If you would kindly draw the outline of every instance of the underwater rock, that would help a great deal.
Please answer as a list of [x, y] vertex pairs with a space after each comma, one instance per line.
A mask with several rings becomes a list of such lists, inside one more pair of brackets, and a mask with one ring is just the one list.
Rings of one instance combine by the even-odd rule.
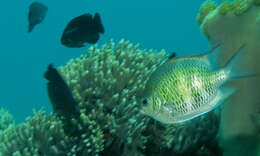
[[39, 24], [45, 19], [48, 9], [49, 8], [45, 5], [41, 3], [37, 2], [32, 2], [34, 3], [31, 3], [29, 7], [28, 20], [29, 24], [28, 28], [28, 32], [31, 32], [34, 28], [35, 26]]

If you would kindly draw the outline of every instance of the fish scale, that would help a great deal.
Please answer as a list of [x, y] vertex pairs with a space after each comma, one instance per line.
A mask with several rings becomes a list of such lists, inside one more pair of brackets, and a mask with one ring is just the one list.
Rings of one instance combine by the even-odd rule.
[[168, 61], [157, 69], [151, 76], [147, 82], [144, 92], [144, 98], [147, 102], [141, 107], [141, 112], [157, 120], [167, 124], [184, 122], [206, 113], [212, 110], [221, 104], [228, 97], [234, 92], [235, 89], [224, 86], [225, 83], [233, 78], [246, 77], [251, 75], [249, 74], [238, 73], [239, 67], [237, 65], [242, 51], [241, 47], [231, 58], [224, 67], [220, 68], [217, 62], [215, 57], [220, 55], [215, 53], [220, 51], [220, 49], [215, 47], [216, 48], [209, 53], [204, 55], [176, 57]]
[[[195, 109], [201, 106], [209, 97], [204, 96], [204, 99], [202, 92], [206, 92], [204, 87], [204, 89], [200, 91], [198, 88], [192, 87], [192, 82], [194, 78], [198, 77], [205, 80], [203, 82], [201, 85], [204, 86], [209, 86], [209, 79], [210, 75], [208, 74], [209, 70], [205, 65], [198, 63], [193, 63], [189, 61], [187, 61], [183, 63], [179, 63], [171, 67], [174, 68], [169, 72], [166, 74], [170, 75], [161, 80], [162, 82], [160, 86], [160, 88], [158, 88], [159, 93], [164, 101], [171, 101], [174, 106], [173, 112], [179, 114], [183, 114], [187, 112], [191, 109]], [[178, 93], [174, 96], [170, 96], [172, 95], [166, 93], [170, 92], [168, 91]], [[163, 105], [158, 105], [154, 108], [160, 109]], [[196, 104], [192, 104], [191, 101], [197, 101]], [[177, 80], [178, 75], [183, 75], [178, 79]], [[201, 96], [196, 96], [195, 97], [196, 93]], [[189, 108], [188, 105], [192, 105]], [[177, 90], [181, 90], [181, 92], [179, 91]], [[189, 76], [192, 75], [194, 76]]]

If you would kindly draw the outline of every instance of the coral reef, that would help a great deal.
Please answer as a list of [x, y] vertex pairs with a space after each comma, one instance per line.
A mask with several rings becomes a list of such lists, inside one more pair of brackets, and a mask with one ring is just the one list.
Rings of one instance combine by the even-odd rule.
[[[201, 155], [198, 153], [205, 153], [197, 150], [203, 148], [209, 150], [206, 146], [211, 142], [215, 141], [219, 126], [220, 118], [219, 119], [220, 111], [219, 109], [199, 117], [180, 125], [164, 125], [156, 121], [152, 120], [148, 127], [143, 134], [147, 134], [149, 137], [147, 145], [151, 144], [147, 149], [147, 153], [157, 153], [157, 156], [163, 155], [167, 155], [167, 153], [172, 153], [172, 155]], [[210, 149], [209, 153], [212, 154], [212, 152]], [[152, 148], [152, 144], [155, 144]], [[158, 153], [156, 152], [161, 151]]]
[[[222, 155], [216, 142], [216, 135], [221, 147], [224, 151], [224, 155], [260, 155], [259, 140], [260, 140], [258, 119], [252, 118], [259, 109], [259, 99], [256, 94], [260, 92], [260, 77], [255, 77], [237, 80], [231, 83], [240, 90], [226, 102], [221, 113], [221, 121], [219, 134], [220, 111], [216, 110], [182, 125], [164, 125], [140, 113], [139, 109], [142, 104], [142, 92], [151, 73], [167, 59], [164, 50], [160, 51], [143, 49], [137, 44], [135, 45], [127, 41], [122, 40], [117, 44], [112, 41], [100, 47], [91, 46], [86, 54], [70, 61], [64, 66], [57, 68], [71, 91], [75, 102], [72, 106], [74, 111], [79, 111], [68, 118], [57, 113], [51, 114], [45, 114], [42, 110], [36, 113], [24, 123], [16, 126], [12, 126], [14, 122], [10, 115], [1, 109], [1, 115], [0, 122], [0, 156], [35, 156], [39, 155], [76, 156], [128, 156], [197, 155]], [[260, 72], [260, 67], [257, 63], [259, 57], [260, 23], [260, 0], [244, 0], [224, 1], [219, 5], [211, 0], [207, 0], [201, 7], [197, 19], [202, 31], [209, 40], [210, 44], [214, 46], [221, 43], [223, 52], [221, 55], [220, 64], [226, 62], [241, 45], [245, 45], [243, 60], [241, 68], [249, 69], [253, 72]]]
[[[59, 80], [58, 85], [66, 88], [61, 80], [64, 79], [72, 94], [74, 99], [68, 98], [74, 103], [68, 106], [73, 111], [78, 111], [69, 116], [67, 107], [58, 107], [63, 104], [67, 104], [67, 100], [63, 101], [63, 98], [55, 98], [52, 96], [60, 96], [54, 92], [51, 94], [55, 105], [54, 113], [48, 115], [40, 111], [30, 118], [25, 123], [9, 129], [0, 135], [0, 155], [6, 156], [11, 155], [20, 156], [29, 155], [86, 156], [157, 156], [170, 155], [174, 156], [181, 155], [201, 155], [206, 152], [209, 155], [216, 151], [215, 144], [215, 140], [219, 125], [219, 110], [208, 113], [189, 122], [179, 125], [166, 125], [158, 122], [149, 117], [142, 114], [139, 109], [142, 104], [142, 93], [145, 87], [146, 82], [154, 70], [166, 61], [167, 57], [164, 50], [160, 51], [143, 49], [143, 51], [138, 44], [134, 45], [128, 41], [121, 40], [117, 45], [112, 40], [99, 48], [96, 46], [91, 46], [86, 54], [70, 61], [64, 66], [57, 68], [62, 78], [57, 74], [52, 75], [55, 70], [54, 66], [49, 66], [47, 74], [48, 80], [54, 80], [47, 83], [55, 88], [55, 80]], [[67, 91], [60, 94], [63, 96], [69, 94]], [[62, 112], [62, 108], [67, 109]]]
[[[249, 72], [260, 73], [260, 67], [258, 64], [258, 60], [260, 56], [259, 50], [260, 46], [258, 42], [260, 38], [260, 8], [258, 0], [235, 0], [233, 1], [224, 1], [214, 9], [208, 12], [208, 13], [201, 22], [201, 29], [208, 38], [210, 43], [212, 46], [221, 43], [223, 52], [221, 55], [220, 63], [225, 62], [241, 45], [245, 45], [243, 56], [243, 62], [241, 62], [240, 70], [249, 69]], [[260, 144], [259, 131], [257, 131], [250, 117], [257, 112], [255, 111], [260, 109], [258, 93], [260, 92], [260, 79], [258, 75], [257, 77], [237, 80], [230, 84], [240, 89], [230, 100], [225, 103], [222, 114], [222, 118], [219, 141], [224, 151], [224, 155], [257, 155]], [[207, 1], [202, 7], [206, 8], [210, 7]], [[247, 147], [243, 145], [248, 145]]]
[[0, 133], [5, 130], [9, 128], [14, 126], [15, 124], [15, 122], [13, 116], [6, 110], [2, 108], [0, 108], [0, 115], [1, 113], [0, 118]]
[[[104, 45], [99, 49], [95, 46], [90, 48], [87, 54], [71, 61], [65, 66], [58, 68], [70, 87], [75, 98], [79, 103], [79, 107], [81, 119], [81, 123], [86, 120], [81, 118], [83, 116], [99, 125], [99, 131], [101, 128], [104, 143], [103, 150], [100, 155], [117, 155], [121, 156], [158, 155], [164, 155], [170, 152], [174, 155], [184, 153], [195, 153], [203, 145], [207, 142], [214, 139], [217, 133], [219, 124], [219, 112], [213, 112], [180, 126], [164, 125], [155, 121], [149, 117], [142, 115], [139, 111], [141, 104], [143, 90], [150, 74], [161, 64], [166, 60], [164, 51], [158, 52], [154, 50], [140, 50], [139, 45], [134, 45], [127, 41], [121, 40], [117, 45], [112, 41]], [[156, 150], [161, 152], [155, 152]]]
[[35, 114], [35, 116], [29, 119], [24, 123], [15, 127], [9, 129], [0, 134], [0, 141], [1, 139], [0, 148], [0, 156], [34, 156], [51, 155], [64, 156], [69, 152], [70, 148], [68, 143], [69, 139], [65, 134], [63, 130], [61, 121], [57, 119], [54, 115], [45, 115], [43, 111], [40, 111]]
[[217, 6], [216, 2], [215, 2], [211, 0], [208, 0], [204, 2], [201, 6], [198, 14], [196, 18], [197, 23], [202, 24], [203, 20], [205, 17], [206, 16], [210, 13], [209, 12], [213, 11]]
[[58, 68], [71, 89], [75, 98], [79, 103], [80, 116], [82, 120], [81, 124], [86, 121], [81, 117], [87, 118], [93, 122], [97, 122], [103, 132], [105, 138], [104, 143], [105, 145], [103, 153], [112, 149], [120, 147], [123, 148], [115, 151], [119, 152], [118, 155], [136, 155], [137, 148], [143, 148], [147, 139], [140, 134], [146, 127], [148, 118], [145, 118], [139, 111], [141, 97], [142, 91], [150, 74], [165, 60], [166, 56], [164, 51], [158, 52], [154, 50], [140, 50], [138, 44], [134, 45], [127, 41], [121, 40], [117, 45], [112, 41], [104, 45], [99, 50], [96, 46], [90, 47], [86, 55], [70, 61], [66, 66]]

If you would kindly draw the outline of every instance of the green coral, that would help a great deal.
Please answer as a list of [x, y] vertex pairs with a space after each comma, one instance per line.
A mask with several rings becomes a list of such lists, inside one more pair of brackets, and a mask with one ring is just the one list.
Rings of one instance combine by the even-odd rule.
[[0, 133], [5, 130], [9, 128], [14, 126], [15, 124], [15, 122], [13, 116], [6, 110], [2, 108], [0, 108], [0, 115], [1, 113], [0, 118]]
[[[111, 41], [100, 48], [96, 46], [90, 47], [87, 53], [75, 59], [70, 60], [65, 66], [59, 67], [59, 71], [70, 88], [77, 103], [75, 110], [79, 110], [79, 115], [71, 119], [63, 119], [67, 116], [57, 116], [54, 114], [46, 114], [41, 110], [24, 123], [9, 129], [0, 135], [0, 155], [7, 156], [27, 156], [48, 155], [57, 156], [106, 156], [110, 155], [131, 156], [143, 156], [147, 155], [151, 156], [176, 155], [176, 152], [183, 153], [187, 151], [195, 152], [193, 147], [200, 148], [199, 144], [205, 144], [205, 140], [214, 139], [217, 128], [218, 115], [210, 113], [193, 121], [181, 126], [165, 125], [154, 120], [149, 117], [142, 114], [139, 110], [142, 104], [142, 93], [149, 77], [159, 66], [165, 62], [167, 58], [164, 50], [158, 51], [151, 49], [141, 49], [139, 44], [134, 45], [128, 41], [122, 40], [118, 43]], [[210, 130], [206, 133], [202, 130]]]
[[81, 121], [77, 123], [76, 122], [74, 126], [78, 128], [79, 129], [78, 133], [74, 136], [72, 137], [73, 139], [73, 146], [71, 150], [72, 155], [86, 155], [97, 156], [99, 152], [100, 152], [104, 150], [104, 144], [105, 140], [103, 132], [96, 120], [93, 120], [92, 118], [95, 113], [95, 111], [94, 110], [85, 115], [86, 114], [82, 113], [79, 120]]
[[200, 8], [199, 11], [199, 12], [196, 18], [197, 23], [202, 24], [202, 23], [204, 19], [209, 13], [217, 8], [217, 6], [216, 2], [215, 2], [212, 0], [208, 0], [204, 2], [203, 3]]
[[[138, 44], [134, 45], [127, 41], [122, 40], [116, 45], [112, 40], [107, 44], [103, 45], [100, 49], [96, 46], [91, 47], [86, 54], [76, 59], [71, 60], [67, 65], [59, 68], [60, 73], [61, 73], [71, 89], [75, 98], [79, 102], [78, 109], [80, 113], [79, 118], [70, 119], [70, 123], [63, 123], [65, 120], [53, 114], [48, 115], [41, 111], [30, 118], [24, 123], [8, 130], [1, 134], [0, 139], [0, 155], [8, 156], [9, 155], [66, 155], [70, 156], [75, 155], [89, 155], [91, 156], [113, 154], [128, 155], [142, 155], [140, 149], [144, 149], [147, 138], [141, 134], [146, 127], [149, 119], [139, 112], [140, 102], [142, 91], [149, 76], [160, 64], [164, 62], [166, 56], [164, 51], [158, 52], [154, 50], [141, 50]], [[65, 130], [72, 129], [68, 131]]]
[[[47, 115], [44, 111], [40, 111], [35, 113], [33, 117], [28, 118], [26, 122], [20, 125], [12, 127], [0, 134], [0, 156], [40, 156], [48, 156], [50, 155], [55, 156], [59, 156], [92, 155], [90, 156], [98, 155], [99, 152], [103, 150], [103, 146], [104, 140], [102, 132], [98, 127], [96, 121], [90, 119], [86, 116], [81, 116], [82, 119], [84, 119], [84, 123], [79, 124], [75, 124], [75, 126], [83, 131], [80, 135], [72, 136], [68, 134], [64, 131], [64, 125], [62, 121], [56, 115], [52, 114]], [[68, 127], [72, 129], [74, 127]]]
[[[180, 127], [164, 125], [146, 116], [142, 115], [139, 111], [141, 105], [142, 93], [149, 75], [160, 65], [165, 62], [165, 56], [164, 51], [158, 52], [154, 50], [140, 50], [140, 45], [134, 45], [127, 41], [121, 40], [117, 45], [112, 40], [107, 44], [102, 46], [100, 49], [95, 46], [90, 48], [86, 55], [80, 57], [72, 60], [65, 66], [58, 68], [70, 87], [74, 95], [75, 99], [79, 102], [79, 107], [81, 116], [81, 122], [89, 119], [99, 125], [98, 129], [102, 137], [105, 138], [103, 146], [99, 144], [100, 147], [105, 148], [99, 153], [102, 155], [110, 154], [111, 155], [137, 156], [153, 154], [156, 155], [155, 151], [160, 149], [161, 153], [157, 153], [157, 155], [163, 155], [170, 151], [172, 153], [188, 151], [198, 144], [206, 140], [196, 139], [190, 142], [191, 138], [194, 137], [191, 133], [198, 137], [198, 135], [205, 136], [199, 138], [210, 139], [215, 136], [218, 129], [218, 123], [214, 122], [220, 117], [215, 114], [210, 114], [196, 120]], [[201, 131], [211, 126], [213, 130], [208, 133]], [[196, 133], [196, 128], [200, 129]], [[184, 146], [182, 142], [187, 142]]]
[[251, 1], [249, 0], [237, 0], [235, 1], [234, 2], [235, 7], [236, 6], [234, 10], [235, 15], [240, 15], [247, 11], [251, 6]]
[[[104, 45], [99, 49], [95, 46], [91, 47], [87, 53], [87, 54], [71, 61], [66, 66], [58, 68], [70, 87], [75, 98], [79, 103], [79, 109], [81, 113], [81, 116], [85, 116], [92, 120], [97, 122], [102, 130], [105, 137], [107, 138], [105, 143], [107, 148], [112, 148], [111, 146], [127, 144], [124, 146], [123, 153], [130, 153], [129, 149], [143, 148], [146, 138], [142, 137], [141, 132], [145, 129], [148, 118], [145, 118], [139, 111], [141, 96], [147, 80], [150, 74], [165, 60], [166, 56], [164, 51], [158, 52], [154, 50], [141, 50], [139, 44], [134, 45], [127, 41], [121, 40], [117, 45], [111, 40], [109, 43]], [[108, 140], [115, 140], [114, 143]]]
[[[218, 6], [215, 1], [211, 0], [207, 0], [205, 1], [204, 1], [200, 8], [199, 12], [196, 19], [197, 21], [197, 23], [202, 24], [206, 16], [211, 12], [216, 9], [218, 9], [218, 12], [222, 15], [226, 15], [230, 13], [232, 14], [239, 15], [240, 15], [246, 11], [251, 7], [252, 1], [250, 0], [235, 0], [231, 1], [225, 0]], [[253, 0], [254, 5], [255, 4], [259, 4], [258, 0]]]
[[250, 8], [251, 4], [251, 1], [247, 0], [235, 0], [233, 1], [225, 1], [220, 5], [219, 9], [219, 13], [223, 15], [225, 15], [229, 13], [234, 13], [236, 15], [240, 15]]
[[[154, 153], [154, 150], [158, 150], [158, 146], [162, 152], [157, 155], [170, 155], [169, 152], [173, 154], [179, 153], [183, 153], [189, 155], [188, 153], [196, 154], [196, 151], [200, 149], [200, 145], [206, 145], [210, 142], [214, 140], [218, 132], [219, 125], [220, 119], [220, 110], [217, 110], [196, 118], [192, 120], [179, 125], [165, 125], [155, 121], [152, 123], [150, 122], [145, 131], [145, 133], [149, 134], [148, 144], [156, 144], [155, 146], [149, 149], [147, 153]], [[167, 153], [163, 154], [163, 151]]]
[[260, 0], [252, 0], [255, 5], [260, 5]]
[[235, 8], [235, 6], [233, 2], [228, 1], [225, 1], [220, 5], [219, 9], [219, 13], [223, 15], [225, 15], [229, 13], [233, 12], [233, 11]]
[[70, 148], [67, 143], [69, 142], [69, 138], [65, 134], [62, 127], [62, 122], [53, 115], [45, 115], [43, 111], [38, 111], [34, 117], [30, 118], [24, 123], [15, 127], [9, 129], [0, 134], [0, 138], [1, 142], [0, 143], [0, 156], [30, 156], [55, 155], [59, 156], [65, 155], [69, 152]]
[[208, 0], [202, 4], [199, 12], [197, 16], [197, 23], [201, 25], [201, 30], [208, 38], [209, 36], [209, 34], [207, 30], [209, 28], [207, 28], [210, 22], [211, 23], [222, 16], [234, 16], [232, 15], [239, 16], [241, 15], [251, 8], [253, 3], [257, 3], [256, 0], [255, 1], [249, 0], [232, 0], [234, 1], [223, 0], [221, 4], [217, 5], [214, 1]]

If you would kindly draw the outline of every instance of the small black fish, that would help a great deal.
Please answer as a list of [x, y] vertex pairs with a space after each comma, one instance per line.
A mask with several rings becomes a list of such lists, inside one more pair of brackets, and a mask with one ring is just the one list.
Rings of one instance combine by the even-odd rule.
[[31, 32], [35, 26], [35, 25], [39, 24], [43, 21], [46, 16], [48, 9], [49, 8], [45, 5], [41, 3], [37, 2], [33, 2], [29, 7], [28, 22], [29, 22], [28, 31], [29, 32]]
[[74, 18], [69, 22], [64, 31], [61, 38], [61, 43], [65, 46], [72, 48], [77, 48], [84, 47], [85, 45], [85, 43], [94, 44], [99, 40], [99, 33], [104, 34], [104, 28], [102, 24], [100, 15], [97, 12], [94, 16], [94, 17], [90, 14], [88, 13]]
[[77, 108], [78, 108], [78, 103], [73, 97], [72, 93], [70, 89], [59, 73], [57, 69], [54, 68], [52, 64], [50, 64], [47, 71], [45, 72], [44, 76], [48, 81], [47, 88], [48, 86], [48, 94], [55, 114], [62, 120], [65, 133], [70, 136], [81, 136], [82, 132], [81, 131], [75, 124], [72, 119], [74, 119], [78, 121], [78, 122], [82, 122], [79, 119], [79, 114], [80, 114]]
[[176, 57], [176, 53], [174, 52], [172, 52], [168, 57], [168, 59], [172, 59]]
[[61, 116], [62, 116], [69, 119], [72, 117], [76, 117], [78, 112], [76, 109], [78, 103], [76, 101], [73, 97], [72, 93], [68, 86], [56, 69], [54, 68], [52, 64], [51, 63], [48, 67], [48, 70], [45, 72], [44, 76], [48, 81], [47, 88], [48, 86], [48, 92], [49, 98], [52, 104], [54, 112]]

